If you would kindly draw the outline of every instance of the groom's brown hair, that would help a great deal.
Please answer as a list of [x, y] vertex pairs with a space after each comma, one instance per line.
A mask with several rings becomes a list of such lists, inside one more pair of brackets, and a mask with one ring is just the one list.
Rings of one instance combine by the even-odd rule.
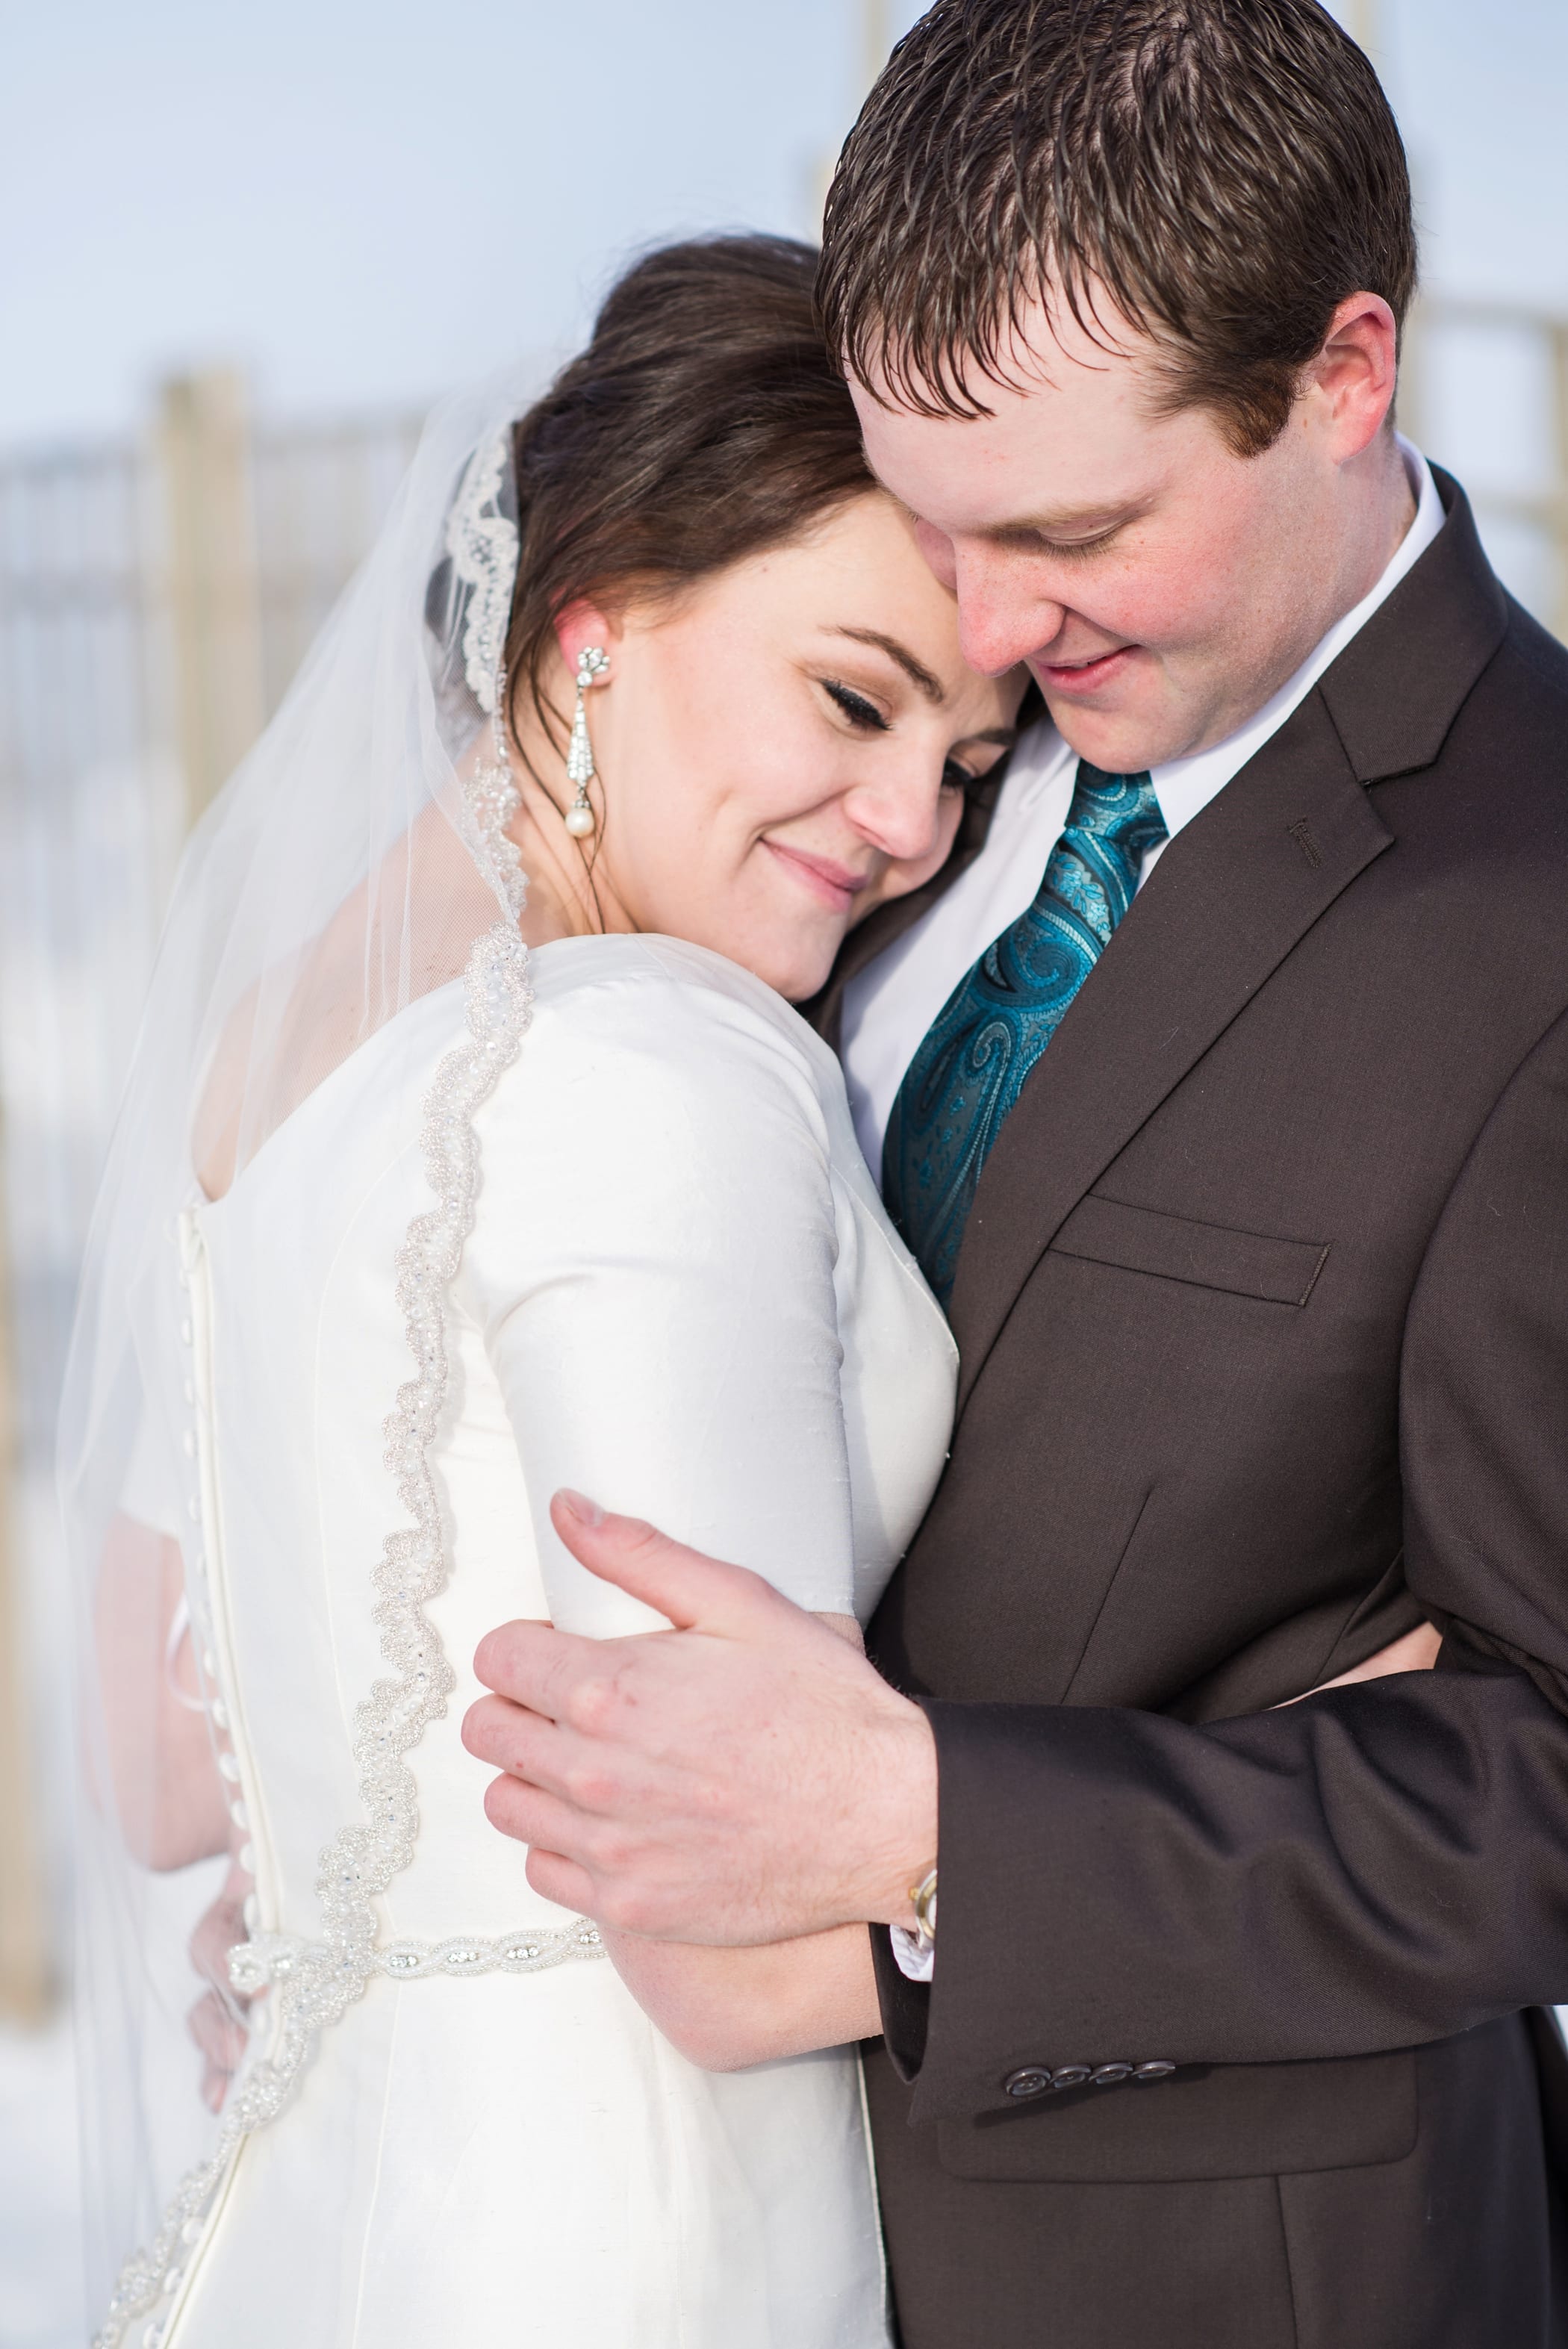
[[1320, 351], [1336, 304], [1358, 290], [1382, 295], [1402, 323], [1415, 288], [1417, 260], [1406, 154], [1389, 107], [1368, 59], [1315, 0], [940, 0], [897, 47], [847, 142], [829, 196], [818, 297], [830, 345], [849, 371], [926, 415], [984, 415], [984, 382], [1008, 380], [1010, 327], [1035, 299], [1062, 304], [1103, 341], [1115, 328], [1094, 306], [1101, 288], [1122, 317], [1160, 343], [1169, 407], [1209, 407], [1239, 453], [1259, 453], [1284, 429], [1304, 367]]

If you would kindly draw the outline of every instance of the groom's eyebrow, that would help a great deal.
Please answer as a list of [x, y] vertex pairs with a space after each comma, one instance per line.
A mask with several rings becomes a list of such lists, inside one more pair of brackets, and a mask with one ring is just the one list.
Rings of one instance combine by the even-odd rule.
[[881, 632], [847, 626], [831, 627], [828, 632], [863, 645], [880, 648], [903, 669], [924, 698], [935, 704], [941, 704], [945, 698], [944, 689], [938, 679], [899, 641]]

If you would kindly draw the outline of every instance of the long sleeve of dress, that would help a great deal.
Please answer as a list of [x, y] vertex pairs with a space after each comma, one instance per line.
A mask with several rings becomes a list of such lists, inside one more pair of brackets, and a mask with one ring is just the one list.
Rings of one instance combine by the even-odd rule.
[[651, 1627], [661, 1619], [576, 1566], [556, 1539], [547, 1514], [551, 1494], [567, 1485], [762, 1574], [805, 1608], [850, 1612], [854, 1567], [835, 1279], [840, 1252], [828, 1145], [809, 1035], [746, 975], [660, 941], [647, 941], [598, 978], [582, 955], [542, 958], [533, 1027], [481, 1119], [483, 1191], [462, 1281], [464, 1304], [481, 1319], [521, 1456], [542, 1572], [553, 1619], [562, 1628], [600, 1637]]

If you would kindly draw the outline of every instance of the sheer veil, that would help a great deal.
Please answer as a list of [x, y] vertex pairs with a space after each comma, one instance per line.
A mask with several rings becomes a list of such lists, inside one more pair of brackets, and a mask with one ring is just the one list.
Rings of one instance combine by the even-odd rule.
[[[69, 1550], [80, 1593], [81, 1884], [77, 1968], [92, 2305], [111, 2311], [101, 2340], [157, 2343], [183, 2234], [192, 2240], [228, 2145], [289, 2091], [288, 2050], [246, 2063], [216, 2116], [199, 2095], [201, 2066], [184, 2019], [204, 1992], [186, 1942], [228, 1873], [242, 1914], [247, 1818], [218, 1687], [204, 1558], [185, 1229], [191, 1206], [225, 1189], [324, 1079], [416, 999], [468, 974], [477, 1086], [491, 1083], [526, 1022], [526, 956], [518, 934], [525, 885], [503, 828], [513, 801], [497, 721], [498, 674], [514, 588], [518, 540], [508, 429], [537, 386], [505, 380], [448, 404], [432, 420], [377, 548], [339, 606], [271, 727], [200, 826], [180, 875], [96, 1215], [67, 1377], [59, 1466]], [[440, 1350], [438, 1307], [390, 1424], [388, 1522], [407, 1526], [375, 1572], [387, 1621], [401, 1601], [382, 1576], [404, 1577], [416, 1648], [422, 1536], [420, 1416], [430, 1405], [423, 1349]], [[399, 1830], [397, 1752], [382, 1775], [385, 1816], [367, 1818], [335, 1861], [374, 1881]], [[427, 1166], [461, 1210], [464, 1133], [426, 1132]], [[355, 1997], [353, 1924], [344, 1925], [337, 1988], [323, 1975], [319, 1996]], [[306, 2004], [294, 2024], [300, 2059], [313, 2013]], [[434, 1270], [445, 1241], [429, 1216]]]

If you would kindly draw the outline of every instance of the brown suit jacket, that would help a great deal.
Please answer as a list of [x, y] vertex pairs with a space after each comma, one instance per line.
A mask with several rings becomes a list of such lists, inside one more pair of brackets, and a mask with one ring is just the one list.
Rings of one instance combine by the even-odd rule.
[[[888, 2041], [868, 2061], [887, 2230], [907, 2349], [1171, 2344], [1172, 2349], [1422, 2349], [1568, 2338], [1540, 2101], [1562, 2047], [1521, 2011], [1568, 1997], [1568, 657], [1500, 588], [1457, 486], [1442, 477], [1446, 529], [1273, 740], [1171, 843], [1028, 1081], [982, 1176], [952, 1299], [962, 1362], [959, 1420], [944, 1483], [872, 1629], [882, 1669], [927, 1705], [940, 1752], [941, 1931], [934, 1988], [913, 1989], [879, 1950]], [[1269, 1709], [1359, 1661], [1425, 1616], [1446, 1632], [1439, 1669]], [[858, 934], [817, 1014], [830, 1034], [844, 976], [884, 943], [907, 906]]]

